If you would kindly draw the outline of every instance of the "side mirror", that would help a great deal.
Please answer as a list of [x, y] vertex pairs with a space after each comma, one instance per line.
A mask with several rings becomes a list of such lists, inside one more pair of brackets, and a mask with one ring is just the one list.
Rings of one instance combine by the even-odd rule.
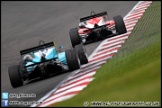
[[58, 48], [58, 51], [63, 51], [64, 50], [64, 46], [62, 45], [61, 44]]
[[60, 44], [59, 49], [63, 49], [64, 47], [65, 46], [61, 45]]

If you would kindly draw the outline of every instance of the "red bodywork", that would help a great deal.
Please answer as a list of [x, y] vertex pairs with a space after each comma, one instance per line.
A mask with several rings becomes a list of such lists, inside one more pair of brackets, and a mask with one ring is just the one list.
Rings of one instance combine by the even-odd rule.
[[104, 21], [105, 20], [104, 17], [96, 17], [98, 18], [93, 18], [84, 22], [84, 27], [82, 27], [78, 29], [78, 33], [81, 35], [83, 35], [87, 34], [91, 32], [89, 28], [93, 28], [95, 24], [98, 24], [99, 26], [108, 24], [110, 24], [105, 27], [109, 28], [115, 24], [114, 20]]

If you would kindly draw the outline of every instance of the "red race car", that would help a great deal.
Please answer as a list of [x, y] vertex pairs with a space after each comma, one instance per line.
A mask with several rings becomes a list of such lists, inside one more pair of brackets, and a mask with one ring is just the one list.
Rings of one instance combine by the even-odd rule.
[[90, 16], [85, 17], [80, 19], [79, 27], [78, 28], [74, 28], [70, 29], [69, 35], [70, 35], [71, 42], [73, 47], [81, 43], [85, 44], [93, 42], [104, 39], [110, 37], [122, 34], [127, 32], [125, 25], [125, 24], [121, 15], [120, 15], [113, 17], [113, 20], [109, 20], [108, 17], [107, 12], [97, 13], [96, 15], [94, 11], [92, 11]]

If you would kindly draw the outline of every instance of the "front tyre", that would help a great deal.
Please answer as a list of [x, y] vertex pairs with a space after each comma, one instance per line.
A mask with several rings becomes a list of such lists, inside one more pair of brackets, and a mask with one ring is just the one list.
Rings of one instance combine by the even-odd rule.
[[21, 77], [20, 71], [19, 70], [19, 66], [17, 65], [13, 65], [15, 66], [10, 66], [8, 69], [9, 76], [12, 87], [15, 87], [13, 88], [18, 87], [23, 85], [23, 81]]

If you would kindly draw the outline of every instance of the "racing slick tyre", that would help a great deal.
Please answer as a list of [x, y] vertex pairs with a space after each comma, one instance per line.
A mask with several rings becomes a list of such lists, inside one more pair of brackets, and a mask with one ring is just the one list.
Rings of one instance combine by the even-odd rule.
[[70, 71], [77, 70], [75, 69], [80, 69], [80, 62], [78, 57], [74, 49], [68, 49], [70, 50], [66, 50], [65, 52], [67, 63], [68, 66]]
[[70, 34], [70, 39], [73, 47], [74, 47], [82, 42], [81, 41], [78, 31], [78, 29], [76, 28], [72, 28], [74, 29], [70, 29], [69, 36]]
[[13, 65], [15, 66], [10, 66], [8, 69], [9, 76], [12, 87], [15, 87], [13, 88], [18, 87], [23, 85], [23, 81], [20, 74], [19, 70], [19, 66], [17, 65]]
[[82, 64], [84, 64], [88, 63], [88, 56], [85, 48], [83, 44], [78, 44], [80, 45], [76, 45], [75, 48], [76, 53], [77, 53], [80, 60], [81, 65]]
[[120, 15], [113, 17], [113, 18], [115, 22], [116, 31], [118, 32], [118, 35], [122, 34], [127, 32], [125, 25], [125, 24], [121, 15]]

